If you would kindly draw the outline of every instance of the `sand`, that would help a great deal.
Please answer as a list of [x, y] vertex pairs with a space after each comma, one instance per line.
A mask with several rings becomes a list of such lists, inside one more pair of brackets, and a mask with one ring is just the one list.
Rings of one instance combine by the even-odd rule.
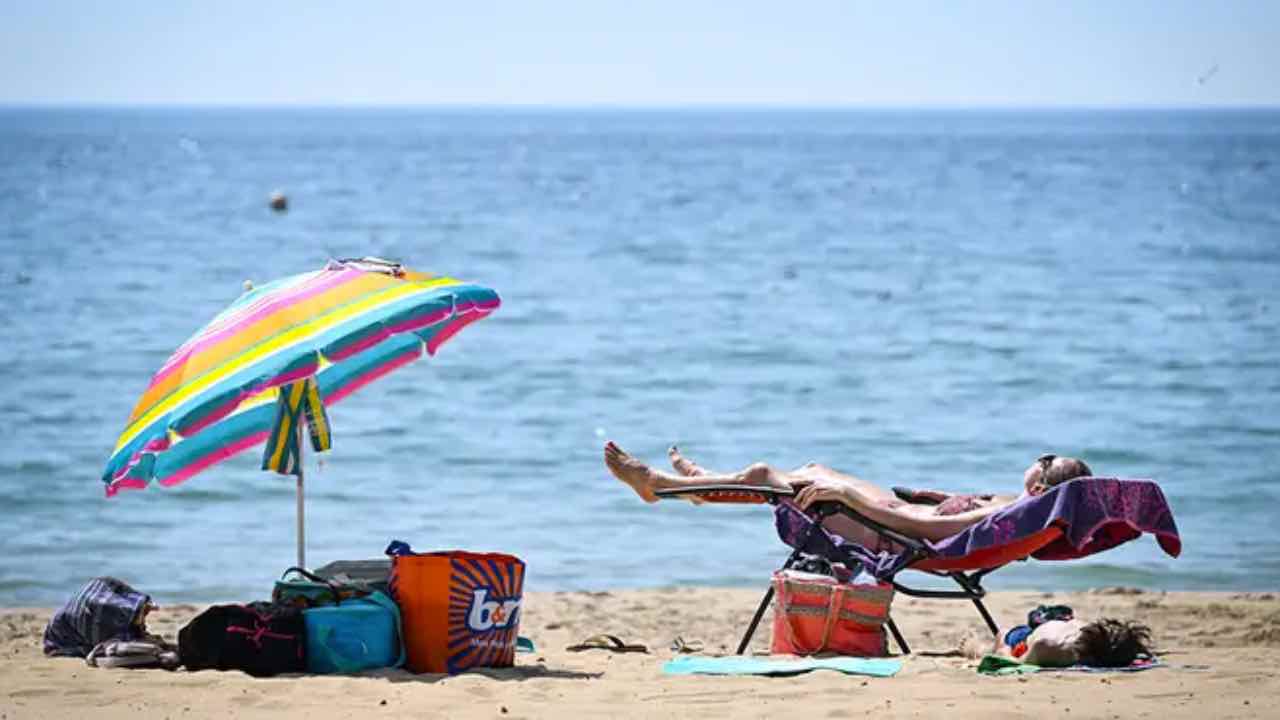
[[[983, 627], [971, 604], [897, 597], [893, 610], [914, 651], [896, 677], [878, 680], [823, 671], [790, 678], [663, 676], [660, 665], [675, 654], [669, 647], [676, 636], [705, 643], [705, 654], [730, 654], [759, 594], [757, 589], [693, 589], [527, 594], [521, 632], [537, 642], [537, 653], [518, 655], [517, 667], [446, 677], [385, 670], [356, 676], [300, 676], [255, 679], [240, 673], [97, 669], [78, 659], [48, 659], [40, 653], [40, 636], [50, 610], [0, 610], [0, 720], [35, 718], [175, 718], [277, 717], [309, 720], [408, 717], [494, 718], [547, 717], [842, 717], [874, 713], [877, 718], [951, 717], [955, 718], [1052, 717], [1089, 718], [1191, 718], [1280, 717], [1280, 593], [1144, 593], [1115, 589], [1082, 593], [999, 592], [988, 601], [998, 620], [1012, 625], [1027, 609], [1048, 601], [1070, 604], [1082, 618], [1106, 615], [1142, 620], [1154, 628], [1165, 667], [1138, 673], [1087, 674], [1063, 673], [994, 678], [977, 675], [974, 661], [955, 653], [962, 638]], [[564, 651], [566, 645], [603, 631], [649, 646], [648, 655]], [[152, 617], [151, 629], [170, 637], [200, 608], [174, 605]], [[753, 644], [758, 651], [767, 651], [768, 625]]]

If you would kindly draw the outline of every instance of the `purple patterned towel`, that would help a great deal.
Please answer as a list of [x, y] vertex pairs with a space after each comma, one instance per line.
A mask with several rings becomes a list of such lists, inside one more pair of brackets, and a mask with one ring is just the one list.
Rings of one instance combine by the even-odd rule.
[[[1062, 528], [1062, 536], [1031, 554], [1039, 560], [1069, 560], [1099, 553], [1139, 537], [1144, 532], [1154, 534], [1163, 551], [1176, 558], [1181, 552], [1181, 543], [1171, 510], [1159, 486], [1154, 481], [1108, 478], [1079, 478], [1056, 487], [1041, 495], [1023, 498], [962, 532], [941, 541], [927, 544], [943, 559], [963, 558], [978, 550], [1008, 544], [1050, 527]], [[912, 560], [907, 553], [872, 552], [825, 530], [808, 534], [804, 551], [843, 561], [859, 561], [878, 577], [890, 577]], [[776, 508], [776, 523], [781, 540], [797, 548], [814, 522], [790, 501], [783, 501]]]

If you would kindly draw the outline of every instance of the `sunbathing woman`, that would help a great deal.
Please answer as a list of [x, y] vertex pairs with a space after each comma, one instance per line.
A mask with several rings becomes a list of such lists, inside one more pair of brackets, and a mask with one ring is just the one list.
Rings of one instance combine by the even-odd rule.
[[[937, 541], [958, 533], [1018, 500], [1022, 495], [951, 495], [934, 491], [903, 492], [911, 501], [872, 483], [812, 462], [792, 471], [781, 471], [759, 462], [732, 474], [717, 474], [708, 471], [682, 456], [674, 446], [669, 451], [670, 461], [680, 475], [673, 475], [655, 470], [627, 453], [610, 440], [604, 448], [604, 459], [611, 473], [628, 485], [647, 502], [657, 502], [657, 490], [699, 486], [750, 486], [782, 489], [795, 493], [794, 501], [805, 510], [816, 502], [836, 501], [856, 510], [871, 519], [911, 537]], [[1058, 484], [1074, 478], [1093, 475], [1091, 469], [1080, 459], [1044, 454], [1024, 471], [1023, 495], [1037, 495]], [[876, 547], [880, 537], [846, 516], [834, 515], [823, 523], [831, 530], [851, 540], [870, 547]]]

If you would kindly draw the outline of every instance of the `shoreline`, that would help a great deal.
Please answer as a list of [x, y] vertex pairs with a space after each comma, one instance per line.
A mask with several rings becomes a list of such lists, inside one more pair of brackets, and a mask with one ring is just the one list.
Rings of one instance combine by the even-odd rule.
[[[976, 674], [976, 662], [957, 653], [963, 638], [983, 629], [971, 603], [895, 597], [892, 613], [912, 648], [897, 676], [883, 679], [818, 672], [788, 678], [663, 676], [661, 664], [677, 654], [669, 647], [676, 636], [703, 643], [703, 655], [726, 655], [732, 652], [764, 588], [694, 588], [526, 593], [520, 632], [536, 643], [535, 653], [517, 655], [515, 668], [481, 671], [450, 677], [387, 670], [349, 676], [287, 676], [257, 680], [241, 673], [93, 669], [78, 659], [42, 657], [39, 638], [52, 609], [0, 608], [0, 714], [5, 719], [56, 717], [280, 717], [317, 720], [365, 715], [388, 717], [427, 713], [452, 717], [665, 717], [692, 712], [706, 717], [822, 716], [874, 711], [878, 717], [925, 717], [945, 712], [959, 719], [1070, 713], [1070, 717], [1259, 717], [1280, 702], [1280, 592], [1167, 592], [1110, 587], [1087, 592], [996, 591], [986, 601], [1002, 628], [1021, 622], [1028, 610], [1046, 602], [1071, 605], [1082, 618], [1113, 616], [1150, 624], [1163, 667], [1137, 673], [1047, 673], [1030, 676], [989, 678]], [[600, 632], [649, 646], [648, 654], [614, 654], [600, 650], [572, 653], [563, 648]], [[205, 606], [186, 604], [163, 607], [151, 617], [150, 629], [172, 639], [180, 626]], [[770, 632], [767, 614], [752, 644], [752, 651], [767, 652]]]

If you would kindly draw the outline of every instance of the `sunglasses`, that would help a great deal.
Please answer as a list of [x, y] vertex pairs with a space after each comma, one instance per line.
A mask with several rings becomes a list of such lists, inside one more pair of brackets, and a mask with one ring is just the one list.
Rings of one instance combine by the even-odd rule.
[[1046, 479], [1047, 473], [1058, 456], [1054, 454], [1044, 454], [1037, 458], [1035, 462], [1040, 468], [1040, 475], [1035, 486], [1041, 490], [1047, 490], [1049, 486]]

